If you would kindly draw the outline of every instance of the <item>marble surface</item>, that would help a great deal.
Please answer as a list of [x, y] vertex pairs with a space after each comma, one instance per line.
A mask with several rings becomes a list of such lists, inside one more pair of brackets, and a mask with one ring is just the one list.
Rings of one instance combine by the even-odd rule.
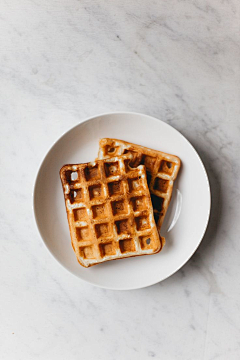
[[[239, 162], [240, 142], [240, 69], [239, 22], [240, 6], [238, 0], [173, 0], [165, 1], [127, 0], [106, 1], [68, 0], [2, 0], [0, 4], [0, 61], [1, 181], [0, 272], [0, 356], [2, 360], [21, 359], [80, 359], [113, 360], [123, 359], [236, 360], [240, 358], [240, 251], [239, 234], [240, 166]], [[137, 111], [157, 117], [172, 125], [190, 140], [199, 153], [207, 169], [212, 191], [212, 211], [208, 230], [198, 250], [187, 264], [173, 276], [161, 283], [145, 289], [124, 292], [103, 290], [80, 281], [62, 268], [47, 251], [35, 226], [32, 209], [32, 192], [36, 174], [42, 159], [54, 141], [67, 130], [88, 116], [116, 110]]]

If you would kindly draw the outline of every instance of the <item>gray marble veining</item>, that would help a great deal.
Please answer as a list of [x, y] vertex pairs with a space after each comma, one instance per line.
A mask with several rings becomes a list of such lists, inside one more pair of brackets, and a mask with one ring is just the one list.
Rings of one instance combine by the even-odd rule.
[[[22, 0], [2, 0], [0, 6], [0, 105], [1, 137], [0, 147], [1, 159], [1, 214], [0, 309], [1, 359], [85, 359], [114, 360], [122, 359], [237, 360], [240, 356], [240, 284], [238, 275], [240, 271], [239, 251], [240, 149], [240, 41], [240, 6], [238, 0], [132, 1]], [[32, 191], [36, 174], [42, 158], [55, 140], [84, 117], [115, 110], [137, 111], [157, 117], [172, 125], [190, 140], [199, 153], [207, 169], [212, 191], [212, 211], [208, 230], [199, 248], [190, 261], [177, 273], [163, 282], [149, 288], [126, 292], [106, 291], [81, 282], [59, 266], [46, 250], [35, 227], [32, 210]]]

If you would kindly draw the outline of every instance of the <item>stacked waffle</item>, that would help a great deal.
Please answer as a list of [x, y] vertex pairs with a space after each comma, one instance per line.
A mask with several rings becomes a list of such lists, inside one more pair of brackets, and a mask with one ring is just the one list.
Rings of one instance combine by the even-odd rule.
[[160, 229], [171, 199], [173, 183], [177, 176], [180, 166], [180, 161], [178, 157], [120, 140], [112, 139], [100, 139], [98, 158], [93, 162], [82, 164], [66, 165], [61, 168], [60, 173], [64, 194], [72, 245], [78, 261], [82, 266], [87, 267], [107, 261], [129, 257], [158, 253], [163, 247], [165, 240], [160, 234]]

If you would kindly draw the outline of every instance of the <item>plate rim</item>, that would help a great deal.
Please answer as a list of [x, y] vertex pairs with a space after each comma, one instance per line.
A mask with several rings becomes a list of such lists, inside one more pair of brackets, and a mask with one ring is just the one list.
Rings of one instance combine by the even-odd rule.
[[[211, 189], [209, 180], [207, 172], [202, 160], [200, 156], [197, 151], [191, 143], [180, 131], [176, 129], [172, 126], [164, 121], [153, 116], [142, 113], [129, 111], [115, 111], [113, 112], [107, 112], [94, 115], [83, 119], [77, 124], [73, 126], [64, 132], [58, 139], [54, 141], [52, 145], [45, 154], [39, 166], [34, 178], [34, 183], [32, 191], [32, 208], [36, 227], [40, 235], [42, 241], [49, 252], [59, 265], [76, 277], [81, 281], [104, 289], [121, 291], [134, 290], [145, 288], [154, 285], [163, 281], [167, 279], [173, 275], [183, 267], [191, 258], [198, 248], [206, 232], [209, 222], [211, 210]], [[52, 150], [58, 142], [70, 132], [79, 126], [90, 121], [93, 121], [97, 118], [108, 116], [112, 115], [134, 115], [151, 119], [150, 121], [161, 122], [163, 126], [169, 127], [173, 130], [191, 147], [198, 159], [202, 167], [206, 180], [207, 189], [208, 193], [208, 212], [205, 224], [203, 228], [202, 233], [193, 250], [186, 260], [181, 263], [175, 270], [168, 275], [161, 279], [157, 281], [150, 282], [149, 284], [141, 286], [134, 286], [122, 288], [111, 286], [102, 285], [97, 283], [93, 281], [84, 279], [75, 273], [58, 260], [45, 241], [41, 231], [37, 217], [36, 210], [36, 191], [37, 185], [41, 170], [44, 165], [45, 161]]]

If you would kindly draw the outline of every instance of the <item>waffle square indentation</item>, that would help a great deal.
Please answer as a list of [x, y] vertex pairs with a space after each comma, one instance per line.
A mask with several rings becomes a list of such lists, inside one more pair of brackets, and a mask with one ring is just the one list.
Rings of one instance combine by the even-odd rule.
[[118, 161], [114, 162], [107, 162], [104, 164], [106, 177], [119, 175], [120, 173], [120, 171]]
[[133, 240], [131, 239], [124, 239], [126, 240], [121, 240], [119, 241], [119, 245], [121, 253], [134, 252], [135, 250], [135, 245]]
[[140, 155], [137, 151], [129, 150], [125, 149], [123, 153], [126, 154], [131, 154], [132, 156], [132, 158], [129, 163], [130, 167], [135, 168], [141, 164], [143, 164], [142, 162], [142, 158], [141, 153]]
[[114, 247], [112, 242], [108, 242], [110, 243], [104, 243], [99, 245], [101, 256], [102, 254], [102, 257], [106, 256], [115, 255], [116, 251]]
[[126, 203], [124, 200], [120, 200], [118, 201], [114, 201], [111, 203], [113, 215], [115, 215], [126, 214], [128, 211]]
[[141, 176], [140, 176], [133, 178], [129, 178], [128, 181], [129, 191], [131, 192], [138, 191], [142, 189], [141, 178]]
[[169, 181], [164, 179], [160, 178], [157, 177], [155, 180], [154, 185], [154, 189], [164, 193], [166, 193], [168, 189], [169, 185]]
[[73, 210], [74, 218], [75, 221], [79, 221], [83, 220], [87, 218], [87, 212], [86, 208], [78, 208], [80, 209], [75, 209]]
[[100, 174], [98, 164], [94, 166], [87, 166], [84, 170], [84, 174], [87, 181], [96, 180], [98, 180], [100, 178]]
[[84, 246], [86, 247], [81, 247], [79, 248], [80, 252], [80, 254], [83, 258], [88, 259], [93, 259], [95, 258], [92, 246]]
[[104, 148], [104, 152], [105, 156], [108, 155], [112, 157], [113, 156], [117, 154], [119, 147], [114, 145], [106, 145]]
[[124, 219], [122, 220], [116, 221], [115, 224], [117, 229], [117, 233], [120, 235], [121, 234], [131, 234], [131, 226], [129, 222], [129, 219]]
[[140, 242], [140, 243], [142, 250], [150, 249], [152, 247], [151, 240], [152, 242], [151, 237], [152, 236], [143, 236], [139, 238]]
[[131, 202], [133, 209], [134, 212], [144, 210], [146, 209], [146, 197], [144, 196], [138, 196], [140, 197], [135, 197], [131, 198]]
[[104, 163], [106, 177], [115, 176], [120, 174], [119, 163], [117, 162], [105, 162], [105, 165]]
[[165, 173], [169, 175], [171, 175], [173, 171], [174, 167], [174, 164], [171, 162], [164, 160], [162, 160], [160, 164], [159, 171], [163, 173]]
[[115, 182], [110, 182], [108, 183], [109, 195], [111, 196], [115, 195], [119, 195], [123, 193], [123, 185], [121, 181], [113, 181]]
[[95, 199], [102, 198], [103, 196], [103, 190], [101, 184], [99, 184], [95, 185], [89, 186], [89, 194], [90, 200]]
[[83, 198], [83, 192], [81, 188], [79, 189], [71, 189], [69, 194], [69, 198], [71, 203], [78, 202], [82, 202]]
[[102, 204], [98, 205], [92, 206], [93, 218], [96, 219], [105, 218], [103, 217], [107, 216], [106, 211], [106, 206], [105, 204]]
[[131, 165], [130, 167], [131, 160], [130, 159], [126, 159], [125, 161], [124, 159], [125, 172], [127, 173], [132, 170]]
[[76, 232], [77, 240], [80, 241], [84, 241], [89, 239], [89, 236], [90, 234], [88, 226], [84, 227], [76, 228]]
[[106, 237], [110, 236], [110, 232], [109, 225], [108, 223], [102, 223], [100, 224], [96, 224], [95, 226], [96, 234], [97, 238], [104, 237]]
[[147, 171], [148, 171], [152, 172], [154, 168], [156, 162], [156, 158], [154, 157], [153, 157], [147, 155], [143, 157], [142, 162], [145, 166]]
[[138, 216], [140, 217], [136, 217], [135, 219], [137, 230], [138, 231], [142, 231], [146, 229], [149, 229], [150, 227], [149, 218], [146, 216]]
[[78, 180], [80, 179], [78, 171], [67, 170], [66, 172], [65, 170], [65, 175], [66, 181], [69, 183], [67, 184], [72, 184], [80, 181]]

